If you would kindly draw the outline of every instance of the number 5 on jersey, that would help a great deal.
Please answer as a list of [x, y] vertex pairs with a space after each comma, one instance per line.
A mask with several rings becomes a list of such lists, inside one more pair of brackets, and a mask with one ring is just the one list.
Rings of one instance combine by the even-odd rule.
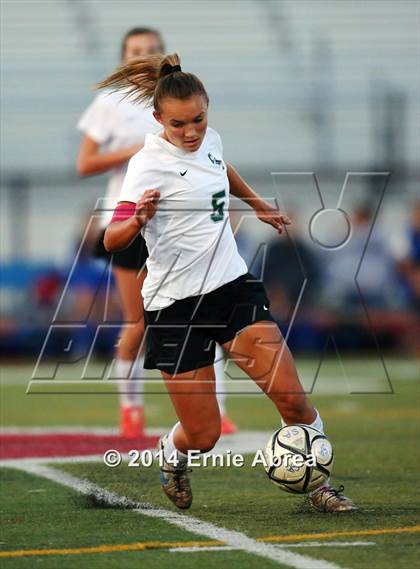
[[213, 213], [211, 214], [211, 218], [213, 222], [218, 222], [224, 220], [224, 210], [225, 200], [221, 201], [226, 195], [225, 189], [223, 190], [212, 194], [212, 203]]

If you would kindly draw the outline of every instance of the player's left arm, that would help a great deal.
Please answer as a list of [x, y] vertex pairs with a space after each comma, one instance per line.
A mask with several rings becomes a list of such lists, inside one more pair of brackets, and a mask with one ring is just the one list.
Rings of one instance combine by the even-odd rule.
[[291, 221], [288, 216], [278, 210], [267, 202], [253, 190], [239, 174], [231, 164], [227, 164], [227, 171], [230, 187], [230, 192], [236, 197], [240, 199], [252, 207], [255, 211], [258, 218], [263, 222], [270, 224], [281, 234], [283, 230], [283, 225], [289, 225]]

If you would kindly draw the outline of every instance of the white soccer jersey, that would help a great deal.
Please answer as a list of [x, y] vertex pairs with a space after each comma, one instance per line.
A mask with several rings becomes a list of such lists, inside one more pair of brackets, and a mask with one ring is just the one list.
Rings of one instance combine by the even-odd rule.
[[[84, 113], [78, 123], [77, 128], [100, 145], [104, 145], [105, 150], [111, 152], [137, 144], [143, 144], [147, 133], [155, 133], [160, 131], [162, 127], [153, 117], [153, 109], [139, 103], [135, 103], [123, 98], [124, 93], [101, 92], [94, 100]], [[110, 220], [121, 190], [128, 164], [123, 164], [110, 171], [111, 175], [107, 187], [106, 198], [103, 202], [103, 207], [109, 212], [101, 217], [101, 225], [106, 226]]]
[[147, 134], [144, 148], [130, 160], [119, 201], [137, 202], [147, 189], [157, 189], [161, 193], [156, 214], [142, 230], [149, 252], [147, 264], [148, 273], [142, 289], [142, 293], [146, 310], [157, 310], [167, 307], [177, 300], [212, 291], [246, 273], [248, 268], [238, 252], [229, 221], [229, 185], [225, 163], [222, 159], [222, 146], [220, 137], [215, 130], [208, 128], [201, 147], [195, 152], [184, 151], [157, 135]]

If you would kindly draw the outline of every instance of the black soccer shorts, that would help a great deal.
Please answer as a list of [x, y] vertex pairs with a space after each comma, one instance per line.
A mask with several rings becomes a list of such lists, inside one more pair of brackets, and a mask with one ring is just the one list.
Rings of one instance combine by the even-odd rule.
[[95, 257], [107, 260], [112, 260], [112, 265], [116, 267], [138, 271], [143, 268], [148, 257], [148, 250], [143, 236], [139, 233], [128, 247], [120, 251], [113, 253], [106, 251], [103, 241], [104, 239], [105, 230], [103, 230], [99, 233], [93, 252]]
[[239, 332], [252, 323], [265, 320], [274, 321], [269, 309], [270, 303], [263, 284], [252, 275], [247, 273], [209, 293], [176, 301], [167, 308], [154, 311], [145, 311], [146, 352], [144, 365], [145, 369], [158, 369], [172, 375], [190, 371], [213, 364], [215, 357], [215, 343], [223, 344], [233, 339]]

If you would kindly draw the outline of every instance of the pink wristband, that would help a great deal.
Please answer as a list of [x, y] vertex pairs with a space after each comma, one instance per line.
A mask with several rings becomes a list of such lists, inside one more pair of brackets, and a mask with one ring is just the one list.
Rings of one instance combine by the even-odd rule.
[[135, 214], [136, 207], [135, 203], [124, 202], [117, 205], [114, 211], [113, 216], [110, 223], [118, 222], [127, 220]]

